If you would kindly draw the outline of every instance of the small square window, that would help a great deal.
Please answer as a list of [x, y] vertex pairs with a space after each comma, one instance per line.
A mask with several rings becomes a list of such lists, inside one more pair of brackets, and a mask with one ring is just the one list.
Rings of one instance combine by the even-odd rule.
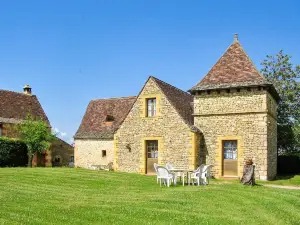
[[156, 98], [150, 98], [152, 99], [147, 99], [147, 117], [152, 117], [156, 116]]
[[106, 157], [106, 150], [102, 150], [102, 157]]
[[106, 118], [106, 120], [104, 121], [109, 122], [113, 122], [114, 121], [114, 117], [111, 115], [107, 115]]
[[54, 159], [55, 164], [56, 163], [60, 163], [61, 161], [61, 160], [60, 156], [55, 156]]

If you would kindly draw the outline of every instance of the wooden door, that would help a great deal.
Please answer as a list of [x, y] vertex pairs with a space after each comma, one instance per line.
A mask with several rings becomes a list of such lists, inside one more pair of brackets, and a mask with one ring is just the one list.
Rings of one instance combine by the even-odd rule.
[[223, 141], [223, 176], [237, 176], [238, 174], [238, 156], [237, 141], [235, 140], [231, 140], [227, 141]]
[[154, 163], [158, 163], [158, 141], [156, 140], [148, 140], [150, 141], [146, 141], [147, 161], [147, 167], [146, 165], [147, 170], [146, 173], [149, 174], [155, 174]]

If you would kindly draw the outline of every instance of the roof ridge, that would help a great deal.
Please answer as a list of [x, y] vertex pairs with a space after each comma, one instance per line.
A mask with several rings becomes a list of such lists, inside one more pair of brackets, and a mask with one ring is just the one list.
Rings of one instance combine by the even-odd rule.
[[105, 98], [93, 99], [90, 101], [98, 101], [109, 100], [113, 100], [128, 99], [135, 98], [138, 96], [127, 96], [125, 97], [119, 97]]
[[180, 90], [182, 94], [183, 93], [187, 95], [184, 96], [189, 97], [191, 97], [192, 102], [193, 100], [193, 96], [173, 86], [152, 76], [149, 76], [155, 79], [154, 80], [156, 83], [158, 87], [165, 96], [166, 98], [174, 109], [179, 116], [186, 125], [193, 131], [197, 132], [193, 127], [194, 125], [192, 124], [185, 118], [184, 117], [177, 107], [174, 104], [168, 95], [166, 91], [156, 82], [158, 81], [162, 82], [162, 83], [167, 85], [175, 89], [176, 90]]
[[[241, 45], [240, 43], [241, 49], [244, 53], [248, 59], [252, 64], [254, 68], [261, 77], [265, 80], [266, 80], [264, 76], [263, 75], [262, 76], [260, 72], [256, 67], [256, 66], [247, 53]], [[239, 43], [238, 40], [237, 43]]]
[[219, 58], [216, 63], [215, 62], [211, 68], [210, 68], [206, 74], [196, 85], [191, 88], [192, 89], [201, 83], [202, 79], [203, 81], [205, 77], [209, 75], [209, 74], [212, 70], [217, 63], [218, 65], [218, 63], [226, 53], [232, 45], [236, 44], [236, 43], [240, 45], [241, 47], [241, 45], [238, 40], [234, 40], [227, 48]]
[[254, 63], [246, 52], [241, 43], [237, 39], [236, 34], [234, 40], [218, 59], [217, 61], [200, 81], [190, 89], [187, 91], [191, 92], [198, 89], [202, 86], [213, 86], [216, 88], [221, 85], [235, 83], [261, 82], [266, 80], [259, 71]]
[[185, 94], [189, 96], [190, 96], [192, 95], [187, 92], [183, 90], [181, 90], [181, 89], [174, 86], [170, 84], [165, 82], [166, 81], [163, 81], [151, 75], [150, 77], [151, 77], [169, 86], [179, 91], [184, 93]]
[[0, 89], [0, 91], [10, 92], [11, 93], [18, 94], [22, 95], [27, 96], [33, 97], [31, 96], [37, 96], [33, 94], [31, 94], [31, 95], [23, 93], [23, 92], [12, 91], [10, 90]]

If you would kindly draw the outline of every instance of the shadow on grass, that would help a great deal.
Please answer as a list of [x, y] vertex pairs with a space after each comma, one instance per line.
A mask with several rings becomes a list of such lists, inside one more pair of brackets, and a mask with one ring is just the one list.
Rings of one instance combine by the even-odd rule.
[[291, 173], [289, 174], [281, 174], [277, 175], [275, 179], [274, 180], [274, 181], [279, 180], [288, 180], [293, 178], [298, 175], [299, 177], [300, 174], [295, 173]]

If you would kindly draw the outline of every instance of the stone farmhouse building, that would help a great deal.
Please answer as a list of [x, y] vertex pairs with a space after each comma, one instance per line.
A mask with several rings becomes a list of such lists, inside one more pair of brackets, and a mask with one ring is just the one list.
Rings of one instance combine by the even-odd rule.
[[277, 127], [276, 110], [279, 97], [273, 85], [265, 80], [261, 75], [243, 49], [236, 35], [234, 41], [213, 67], [200, 82], [190, 89], [188, 93], [162, 81], [151, 75], [137, 97], [92, 100], [89, 104], [80, 126], [75, 136], [75, 166], [84, 167], [112, 162], [116, 171], [150, 174], [154, 172], [153, 163], [164, 164], [170, 161], [174, 166], [186, 169], [194, 169], [202, 163], [213, 165], [212, 173], [216, 177], [241, 177], [246, 159], [252, 159], [255, 165], [256, 178], [264, 180], [275, 178], [277, 170]]
[[[49, 127], [51, 130], [51, 126], [47, 116], [40, 103], [36, 95], [33, 95], [30, 85], [25, 85], [23, 93], [16, 92], [5, 90], [0, 90], [0, 136], [11, 138], [20, 138], [18, 131], [17, 126], [24, 121], [29, 114], [33, 119], [40, 119], [44, 121]], [[53, 164], [58, 165], [67, 165], [74, 156], [74, 148], [57, 137], [51, 144], [50, 149], [46, 150], [41, 154], [37, 154], [33, 157], [32, 166], [52, 166]]]

